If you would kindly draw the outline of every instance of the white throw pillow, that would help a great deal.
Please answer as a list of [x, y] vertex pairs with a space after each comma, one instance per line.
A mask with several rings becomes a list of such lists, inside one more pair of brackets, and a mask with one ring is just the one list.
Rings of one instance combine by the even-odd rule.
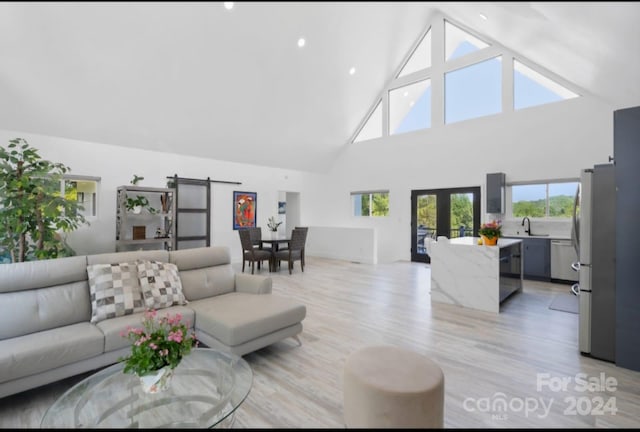
[[141, 312], [146, 309], [142, 296], [135, 263], [116, 263], [114, 264], [96, 264], [87, 266], [88, 279], [90, 291], [92, 312], [91, 322], [95, 323], [107, 319]]
[[159, 262], [160, 261], [137, 260], [137, 270], [143, 299], [147, 308], [154, 309], [159, 309], [169, 307], [173, 305], [185, 305], [187, 302], [182, 290], [182, 286], [177, 267], [175, 264]]

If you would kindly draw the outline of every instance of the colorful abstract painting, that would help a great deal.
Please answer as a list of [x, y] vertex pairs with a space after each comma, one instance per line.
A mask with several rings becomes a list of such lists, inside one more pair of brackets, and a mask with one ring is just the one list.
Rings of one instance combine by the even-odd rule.
[[254, 227], [256, 226], [256, 213], [257, 193], [253, 192], [247, 192], [233, 191], [233, 205], [234, 209], [233, 222], [233, 229], [236, 230], [241, 228]]

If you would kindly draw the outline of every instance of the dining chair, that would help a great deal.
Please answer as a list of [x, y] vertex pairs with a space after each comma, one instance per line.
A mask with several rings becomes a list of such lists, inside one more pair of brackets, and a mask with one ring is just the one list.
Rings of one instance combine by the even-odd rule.
[[254, 274], [255, 265], [256, 261], [258, 264], [258, 269], [260, 269], [261, 261], [268, 261], [270, 271], [272, 270], [273, 254], [271, 250], [265, 250], [254, 247], [251, 237], [251, 229], [240, 229], [238, 231], [243, 251], [243, 259], [242, 272], [244, 272], [246, 262], [251, 262], [251, 273]]
[[[294, 229], [298, 229], [303, 230], [305, 231], [305, 235], [308, 231], [308, 227], [305, 227], [295, 226]], [[282, 246], [278, 249], [281, 250], [287, 250], [288, 248], [288, 246]], [[306, 243], [306, 234], [305, 236], [305, 245]], [[304, 247], [303, 249], [303, 258], [304, 256]]]
[[295, 227], [295, 229], [299, 229], [303, 230], [305, 234], [304, 237], [304, 244], [302, 250], [302, 257], [301, 261], [303, 268], [305, 264], [305, 256], [306, 242], [308, 231], [308, 227]]
[[254, 246], [259, 248], [261, 245], [262, 238], [262, 234], [261, 227], [248, 227], [250, 228], [246, 228], [250, 231], [251, 237], [251, 241]]
[[288, 263], [289, 274], [292, 274], [294, 261], [300, 261], [301, 265], [301, 270], [304, 271], [303, 251], [306, 238], [306, 230], [300, 229], [293, 229], [290, 242], [287, 249], [278, 251], [273, 253], [273, 265], [274, 271], [276, 266], [279, 266], [280, 261], [287, 261]]

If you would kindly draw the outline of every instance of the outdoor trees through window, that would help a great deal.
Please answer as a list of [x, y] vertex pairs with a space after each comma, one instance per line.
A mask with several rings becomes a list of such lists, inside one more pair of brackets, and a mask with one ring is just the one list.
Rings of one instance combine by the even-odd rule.
[[544, 183], [513, 185], [511, 186], [512, 196], [512, 215], [515, 217], [555, 217], [568, 218], [572, 217], [575, 193], [578, 186], [578, 182], [558, 182], [556, 183]]
[[387, 216], [389, 212], [389, 192], [359, 192], [357, 193], [352, 193], [354, 216]]

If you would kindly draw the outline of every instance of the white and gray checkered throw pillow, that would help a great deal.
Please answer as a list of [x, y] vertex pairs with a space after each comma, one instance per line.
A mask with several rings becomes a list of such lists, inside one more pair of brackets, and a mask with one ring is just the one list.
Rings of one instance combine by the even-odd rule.
[[96, 323], [105, 319], [128, 315], [144, 311], [145, 307], [141, 292], [135, 263], [116, 263], [112, 264], [96, 264], [87, 266], [92, 312], [91, 322]]
[[137, 265], [138, 275], [143, 298], [147, 308], [158, 309], [169, 307], [173, 305], [183, 305], [187, 303], [183, 293], [177, 266], [175, 264], [144, 260], [138, 260]]

